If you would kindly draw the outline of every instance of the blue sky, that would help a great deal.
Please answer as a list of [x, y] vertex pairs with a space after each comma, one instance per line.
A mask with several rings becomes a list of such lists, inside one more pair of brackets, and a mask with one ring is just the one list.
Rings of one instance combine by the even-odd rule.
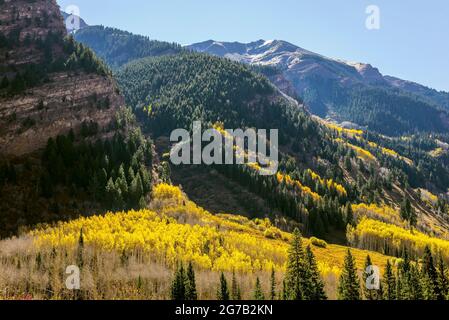
[[[441, 90], [449, 91], [449, 1], [445, 0], [275, 0], [108, 0], [57, 0], [63, 9], [72, 4], [80, 7], [81, 15], [89, 25], [102, 24], [149, 36], [154, 39], [187, 44], [213, 39], [215, 40], [248, 42], [260, 39], [278, 39], [288, 41], [306, 49], [334, 58], [369, 63], [379, 68], [382, 73], [417, 82]], [[368, 5], [377, 5], [380, 10], [380, 30], [368, 30], [365, 26], [367, 15], [365, 11]]]

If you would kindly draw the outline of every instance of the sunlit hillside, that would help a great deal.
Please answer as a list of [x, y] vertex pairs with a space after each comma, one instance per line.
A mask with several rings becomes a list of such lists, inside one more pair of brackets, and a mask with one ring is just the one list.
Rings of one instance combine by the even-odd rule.
[[[83, 262], [83, 279], [87, 279], [86, 297], [97, 298], [168, 298], [172, 271], [179, 262], [192, 262], [197, 272], [199, 291], [202, 298], [213, 300], [220, 271], [230, 274], [234, 269], [250, 299], [255, 276], [259, 276], [267, 286], [272, 267], [276, 272], [280, 285], [284, 274], [291, 235], [280, 231], [267, 220], [249, 220], [243, 217], [224, 214], [214, 216], [187, 199], [178, 187], [161, 184], [154, 188], [150, 209], [108, 214], [59, 223], [55, 227], [44, 226], [20, 238], [1, 242], [0, 253], [3, 258], [0, 267], [2, 293], [5, 298], [19, 297], [26, 292], [32, 292], [30, 298], [64, 298], [66, 293], [63, 286], [63, 275], [60, 271], [66, 266]], [[318, 240], [304, 239], [304, 245], [311, 244], [317, 259], [319, 269], [325, 281], [329, 297], [335, 297], [336, 284], [347, 250], [345, 246], [331, 245]], [[365, 258], [369, 254], [375, 264], [383, 269], [388, 257], [374, 252], [352, 249], [358, 268], [362, 270]], [[81, 232], [83, 241], [81, 259], [79, 245]], [[49, 294], [48, 287], [53, 288]]]

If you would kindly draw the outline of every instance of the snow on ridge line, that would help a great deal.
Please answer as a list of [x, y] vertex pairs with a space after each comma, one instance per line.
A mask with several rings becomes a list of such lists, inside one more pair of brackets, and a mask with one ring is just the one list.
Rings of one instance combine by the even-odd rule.
[[262, 46], [265, 46], [270, 45], [276, 40], [266, 40]]

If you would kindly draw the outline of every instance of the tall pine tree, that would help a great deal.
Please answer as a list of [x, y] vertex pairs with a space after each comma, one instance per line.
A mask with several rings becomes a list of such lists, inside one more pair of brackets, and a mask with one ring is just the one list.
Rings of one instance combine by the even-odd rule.
[[265, 296], [264, 296], [260, 281], [259, 277], [257, 277], [256, 282], [254, 294], [254, 299], [257, 300], [265, 300]]
[[190, 262], [188, 266], [187, 273], [185, 280], [185, 300], [197, 300], [197, 293], [195, 275], [192, 263]]
[[293, 235], [293, 239], [289, 250], [287, 267], [286, 282], [286, 295], [287, 299], [292, 300], [302, 300], [303, 296], [304, 286], [307, 275], [305, 263], [305, 255], [302, 243], [302, 237], [299, 229], [295, 229]]
[[382, 284], [379, 278], [379, 288], [377, 289], [371, 289], [367, 287], [367, 281], [370, 276], [372, 276], [372, 273], [368, 273], [367, 271], [369, 267], [369, 266], [373, 266], [370, 255], [367, 255], [362, 276], [363, 282], [362, 281], [363, 289], [363, 293], [366, 300], [382, 300], [383, 290]]
[[276, 298], [276, 276], [274, 268], [272, 268], [271, 276], [270, 281], [270, 298], [271, 300], [275, 300]]
[[179, 267], [175, 270], [174, 277], [172, 282], [171, 291], [171, 299], [174, 300], [179, 301], [186, 300], [186, 277], [184, 269], [182, 262]]
[[306, 269], [309, 277], [309, 281], [307, 281], [307, 285], [310, 286], [309, 290], [305, 290], [309, 293], [305, 298], [309, 300], [326, 300], [327, 298], [324, 288], [324, 284], [321, 278], [320, 272], [319, 272], [315, 257], [311, 249], [310, 245], [306, 247]]
[[438, 280], [437, 271], [435, 266], [434, 261], [430, 248], [426, 245], [424, 252], [423, 262], [422, 267], [423, 279], [425, 283], [425, 286], [423, 286], [427, 294], [427, 298], [431, 301], [433, 297], [439, 296], [438, 289]]
[[392, 266], [389, 260], [387, 260], [387, 262], [384, 274], [383, 281], [384, 292], [383, 293], [383, 298], [386, 300], [395, 300], [396, 298], [396, 280]]
[[228, 301], [230, 298], [227, 281], [223, 272], [222, 271], [220, 278], [220, 284], [217, 293], [217, 300]]
[[231, 291], [231, 299], [234, 300], [241, 300], [241, 294], [240, 290], [236, 277], [235, 271], [234, 269], [232, 274]]
[[345, 257], [344, 263], [344, 267], [340, 279], [338, 289], [338, 296], [340, 300], [361, 300], [360, 291], [360, 282], [357, 273], [356, 265], [355, 260], [352, 255], [350, 250], [348, 249], [347, 255]]
[[440, 252], [438, 256], [437, 273], [437, 278], [438, 292], [437, 299], [439, 300], [443, 300], [447, 298], [449, 298], [448, 296], [449, 292], [449, 288], [448, 271], [443, 259], [441, 252]]

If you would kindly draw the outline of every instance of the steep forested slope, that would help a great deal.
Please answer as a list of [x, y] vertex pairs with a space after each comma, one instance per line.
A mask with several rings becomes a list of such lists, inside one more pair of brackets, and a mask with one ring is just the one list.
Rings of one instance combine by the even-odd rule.
[[[93, 51], [75, 41], [67, 34], [59, 8], [55, 0], [48, 1], [40, 0], [30, 1], [0, 1], [0, 224], [0, 237], [15, 235], [23, 229], [32, 225], [76, 217], [96, 211], [144, 206], [151, 183], [152, 147], [150, 141], [143, 137], [133, 120], [133, 114], [123, 108], [124, 102], [107, 66], [97, 58]], [[112, 194], [116, 202], [109, 201]]]
[[328, 115], [335, 120], [340, 122], [349, 121], [355, 123], [364, 128], [380, 133], [391, 136], [396, 136], [424, 132], [433, 132], [444, 133], [448, 131], [449, 118], [449, 114], [433, 105], [428, 103], [414, 95], [403, 92], [396, 92], [382, 88], [366, 87], [353, 87], [349, 89], [336, 84], [323, 88], [322, 81], [318, 80], [314, 84], [312, 89], [308, 91], [306, 101], [310, 99], [322, 100], [322, 103], [328, 107]]
[[75, 33], [75, 39], [79, 42], [84, 44], [94, 50], [98, 56], [102, 58], [111, 68], [115, 69], [133, 60], [150, 56], [158, 56], [168, 54], [172, 54], [182, 51], [181, 46], [173, 43], [151, 40], [147, 37], [133, 34], [128, 32], [113, 28], [98, 26], [90, 26], [82, 29]]
[[[245, 214], [253, 217], [268, 214], [259, 206], [269, 206], [269, 214], [274, 220], [282, 216], [302, 225], [303, 232], [341, 240], [337, 234], [344, 233], [349, 213], [347, 207], [349, 203], [364, 203], [390, 206], [399, 209], [406, 198], [412, 202], [417, 211], [417, 217], [406, 215], [402, 219], [410, 219], [411, 223], [426, 231], [432, 230], [435, 225], [446, 226], [447, 215], [440, 216], [436, 214], [437, 206], [426, 206], [414, 189], [432, 187], [443, 191], [447, 180], [447, 168], [438, 165], [438, 160], [429, 158], [424, 166], [419, 159], [426, 156], [412, 148], [404, 149], [402, 144], [381, 136], [358, 130], [347, 130], [313, 118], [293, 100], [286, 98], [260, 74], [241, 64], [201, 54], [184, 53], [180, 55], [138, 60], [127, 65], [118, 71], [117, 78], [128, 103], [134, 107], [142, 124], [152, 133], [157, 141], [160, 154], [168, 152], [170, 145], [158, 137], [166, 136], [175, 128], [191, 128], [193, 120], [201, 120], [206, 128], [220, 122], [225, 128], [245, 128], [250, 127], [279, 129], [281, 149], [281, 161], [278, 175], [274, 177], [262, 177], [257, 174], [257, 169], [243, 166], [221, 166], [195, 171], [207, 184], [208, 195], [200, 194], [196, 186], [200, 181], [191, 177], [194, 168], [179, 168], [172, 166], [174, 180], [187, 188], [187, 192], [197, 201], [216, 212], [220, 211], [218, 204], [227, 195], [225, 202], [234, 205], [220, 208], [237, 208], [238, 213]], [[235, 189], [235, 182], [239, 185], [243, 193], [254, 193], [253, 204], [245, 203], [230, 191], [222, 190], [224, 185]], [[431, 171], [443, 168], [439, 179], [429, 178]], [[219, 187], [213, 181], [225, 181], [232, 179], [232, 183], [221, 182]], [[385, 147], [398, 148], [399, 153]], [[266, 199], [266, 203], [261, 202], [258, 196]], [[407, 157], [417, 155], [412, 160]]]
[[[189, 128], [194, 120], [212, 123], [221, 120], [226, 125], [237, 128], [241, 127], [254, 126], [261, 128], [283, 128], [282, 132], [287, 136], [292, 127], [295, 120], [307, 131], [313, 122], [307, 120], [303, 111], [281, 96], [266, 78], [256, 74], [247, 68], [240, 64], [200, 54], [191, 54], [187, 53], [171, 57], [148, 58], [130, 63], [121, 69], [116, 76], [129, 105], [135, 107], [138, 111], [147, 113], [147, 119], [151, 122], [153, 130], [159, 133], [166, 133], [175, 128], [182, 127]], [[296, 116], [291, 116], [291, 121], [283, 122], [281, 118], [290, 117], [290, 113]]]

